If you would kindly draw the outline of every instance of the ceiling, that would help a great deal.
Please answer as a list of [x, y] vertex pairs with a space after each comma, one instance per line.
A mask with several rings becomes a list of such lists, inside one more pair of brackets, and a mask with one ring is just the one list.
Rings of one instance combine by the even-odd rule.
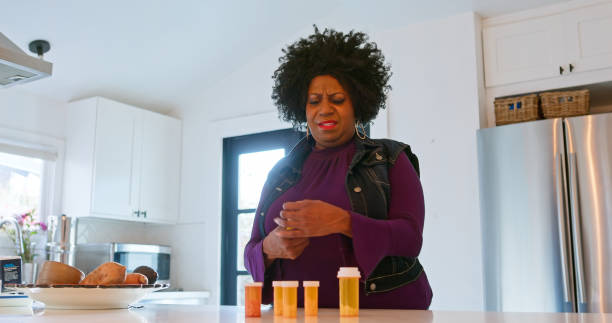
[[352, 29], [368, 31], [389, 29], [419, 21], [443, 17], [467, 11], [474, 11], [486, 17], [537, 7], [567, 0], [383, 0], [379, 1], [357, 0], [312, 0], [308, 1], [262, 0], [227, 1], [187, 0], [168, 1], [154, 0], [117, 0], [95, 1], [41, 0], [13, 1], [3, 0], [0, 13], [0, 31], [27, 52], [27, 44], [34, 39], [47, 39], [51, 44], [51, 50], [44, 58], [54, 64], [52, 77], [0, 91], [10, 91], [16, 88], [63, 102], [95, 95], [100, 95], [160, 112], [181, 109], [185, 98], [194, 96], [235, 69], [247, 63], [250, 58], [268, 48], [282, 44], [315, 23], [322, 27], [331, 27], [341, 30]]

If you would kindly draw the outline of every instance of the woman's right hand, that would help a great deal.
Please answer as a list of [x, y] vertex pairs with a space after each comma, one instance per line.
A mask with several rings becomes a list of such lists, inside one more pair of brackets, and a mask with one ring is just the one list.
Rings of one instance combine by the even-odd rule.
[[309, 244], [309, 238], [283, 238], [278, 235], [278, 231], [284, 231], [285, 229], [281, 227], [277, 227], [265, 237], [263, 241], [263, 251], [265, 258], [266, 267], [268, 267], [274, 260], [279, 258], [290, 259], [295, 259], [300, 256], [303, 251]]

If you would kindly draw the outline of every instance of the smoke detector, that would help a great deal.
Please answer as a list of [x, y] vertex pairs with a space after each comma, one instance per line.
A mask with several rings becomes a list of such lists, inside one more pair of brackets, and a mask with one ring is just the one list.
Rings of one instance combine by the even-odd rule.
[[52, 63], [43, 60], [42, 55], [50, 49], [49, 42], [42, 40], [37, 40], [30, 43], [30, 50], [37, 54], [39, 58], [32, 57], [24, 52], [16, 45], [0, 32], [0, 87], [7, 87], [40, 79], [52, 75]]

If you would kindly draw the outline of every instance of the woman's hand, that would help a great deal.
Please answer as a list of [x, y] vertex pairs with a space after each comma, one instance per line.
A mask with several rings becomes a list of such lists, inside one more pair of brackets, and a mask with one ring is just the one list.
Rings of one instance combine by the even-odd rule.
[[281, 237], [279, 233], [286, 230], [281, 227], [277, 227], [264, 238], [263, 243], [263, 252], [265, 256], [265, 263], [267, 268], [276, 258], [296, 259], [309, 244], [309, 238], [289, 238]]
[[279, 218], [273, 220], [281, 227], [286, 229], [278, 233], [280, 237], [289, 238], [326, 236], [330, 234], [339, 233], [352, 237], [351, 221], [349, 212], [332, 204], [318, 200], [304, 200], [295, 202], [285, 202]]

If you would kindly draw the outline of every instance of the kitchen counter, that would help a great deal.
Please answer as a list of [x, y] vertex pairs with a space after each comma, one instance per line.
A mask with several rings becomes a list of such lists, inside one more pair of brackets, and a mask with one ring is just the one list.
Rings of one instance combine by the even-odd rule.
[[400, 322], [423, 323], [495, 323], [499, 322], [508, 323], [542, 322], [549, 323], [571, 323], [612, 322], [612, 314], [520, 313], [472, 312], [397, 310], [373, 310], [361, 309], [359, 318], [340, 318], [337, 309], [320, 309], [319, 317], [303, 317], [303, 310], [299, 308], [297, 319], [286, 319], [279, 317], [275, 318], [271, 309], [263, 310], [261, 318], [244, 318], [244, 308], [232, 306], [157, 305], [147, 305], [141, 308], [118, 310], [49, 310], [37, 309], [31, 310], [14, 308], [11, 314], [11, 308], [0, 308], [0, 321], [5, 322], [86, 322], [90, 323], [103, 322], [139, 323], [156, 322], [201, 322], [214, 323], [219, 322], [244, 323], [270, 322], [279, 323], [326, 323], [330, 322], [353, 323], [389, 323]]

